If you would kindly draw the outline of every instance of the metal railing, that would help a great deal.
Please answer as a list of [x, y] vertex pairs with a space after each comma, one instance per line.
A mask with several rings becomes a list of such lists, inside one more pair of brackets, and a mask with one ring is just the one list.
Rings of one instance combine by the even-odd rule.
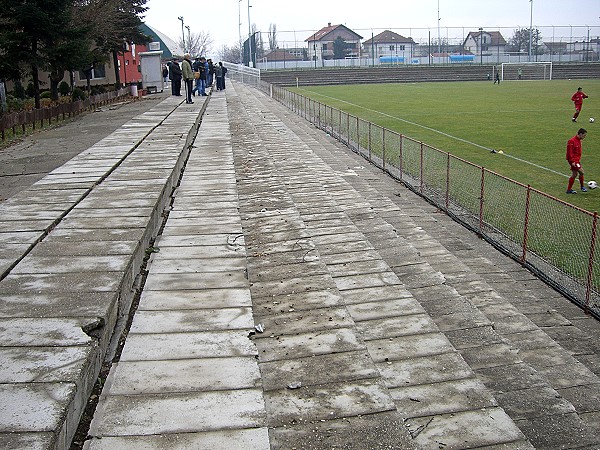
[[[253, 85], [347, 146], [352, 150], [445, 212], [455, 220], [472, 230], [499, 250], [513, 258], [595, 317], [600, 318], [600, 261], [598, 213], [590, 213], [542, 192], [421, 142], [281, 87], [246, 77], [245, 82]], [[235, 79], [237, 74], [233, 69], [229, 75]]]

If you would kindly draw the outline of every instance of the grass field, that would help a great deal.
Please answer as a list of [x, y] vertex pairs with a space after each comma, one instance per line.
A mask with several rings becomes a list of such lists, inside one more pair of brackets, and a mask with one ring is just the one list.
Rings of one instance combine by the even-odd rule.
[[[569, 195], [565, 193], [570, 170], [565, 159], [566, 142], [582, 127], [588, 129], [588, 135], [583, 144], [582, 164], [586, 172], [586, 181], [593, 180], [600, 182], [600, 80], [558, 80], [554, 81], [510, 81], [495, 85], [490, 82], [462, 82], [321, 86], [291, 89], [303, 95], [428, 144], [564, 200], [589, 211], [600, 211], [600, 188], [585, 194]], [[578, 123], [570, 122], [574, 108], [570, 98], [579, 85], [590, 98], [586, 99]], [[594, 123], [587, 122], [590, 116], [599, 119]], [[503, 153], [491, 153], [492, 149]]]

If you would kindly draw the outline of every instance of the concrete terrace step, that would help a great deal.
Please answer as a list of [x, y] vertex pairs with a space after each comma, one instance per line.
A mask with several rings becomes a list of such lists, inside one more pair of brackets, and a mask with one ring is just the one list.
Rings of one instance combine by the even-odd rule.
[[1, 205], [2, 278], [0, 284], [0, 446], [7, 449], [60, 449], [69, 447], [105, 356], [110, 355], [110, 343], [128, 314], [135, 289], [135, 284], [146, 249], [162, 221], [162, 213], [177, 180], [196, 130], [201, 108], [180, 107], [178, 99], [168, 98], [149, 111], [136, 117], [107, 137]]
[[[490, 249], [460, 227], [411, 194], [398, 195], [399, 186], [370, 167], [356, 166], [358, 160], [314, 130], [284, 110], [282, 114], [290, 119], [285, 124], [300, 136], [294, 155], [303, 144], [334, 167], [334, 174], [320, 168], [314, 172], [321, 175], [322, 183], [332, 192], [336, 174], [346, 174], [345, 180], [356, 187], [361, 194], [343, 193], [346, 212], [371, 241], [408, 290], [417, 299], [475, 372], [478, 379], [490, 388], [499, 402], [534, 445], [544, 448], [556, 445], [597, 445], [599, 400], [598, 367], [598, 346], [593, 337], [599, 335], [598, 324], [515, 264], [493, 251], [498, 267], [484, 257], [473, 258], [473, 251], [458, 259], [442, 244], [459, 249], [471, 249], [474, 239], [482, 255], [490, 254]], [[520, 311], [495, 290], [494, 286], [520, 300], [515, 302], [525, 310]], [[520, 295], [524, 290], [524, 283], [534, 284], [539, 297]], [[565, 311], [581, 323], [585, 334], [559, 313], [558, 309]], [[386, 240], [382, 220], [393, 226], [394, 235]], [[557, 423], [572, 432], [569, 437], [553, 431]], [[585, 345], [574, 348], [574, 336], [587, 339]], [[428, 227], [434, 237], [429, 236], [420, 225], [439, 224], [436, 228]], [[358, 252], [346, 262], [348, 266], [360, 257]], [[279, 156], [288, 165], [290, 157], [288, 153]], [[274, 124], [273, 119], [263, 113], [264, 120]], [[448, 238], [448, 230], [461, 231]], [[268, 100], [269, 109], [281, 117]], [[359, 206], [366, 198], [368, 202], [363, 209]], [[370, 211], [377, 211], [380, 217], [373, 217]], [[364, 272], [367, 268], [359, 267], [356, 273]], [[574, 358], [581, 353], [583, 363]], [[477, 274], [468, 264], [479, 269]], [[515, 274], [512, 278], [503, 271]], [[277, 125], [281, 134], [283, 126]]]
[[[351, 385], [355, 378], [385, 387], [380, 395], [392, 405], [412, 438], [412, 444], [420, 448], [434, 448], [444, 444], [454, 448], [470, 448], [511, 443], [522, 448], [531, 448], [523, 435], [440, 330], [377, 251], [399, 240], [391, 226], [378, 218], [372, 207], [344, 181], [339, 171], [330, 170], [316, 154], [317, 140], [309, 144], [278, 120], [271, 110], [256, 104], [256, 98], [243, 99], [251, 122], [243, 136], [247, 138], [249, 129], [257, 130], [261, 153], [249, 155], [238, 166], [249, 167], [258, 159], [257, 170], [267, 172], [260, 178], [282, 177], [269, 182], [276, 189], [272, 197], [267, 190], [256, 193], [257, 207], [279, 220], [282, 233], [288, 225], [278, 214], [286, 214], [293, 207], [283, 204], [287, 193], [299, 212], [298, 225], [306, 234], [280, 242], [258, 245], [257, 256], [265, 255], [268, 262], [272, 252], [288, 251], [287, 256], [270, 263], [252, 278], [252, 262], [249, 262], [249, 273], [254, 286], [281, 264], [282, 273], [292, 272], [281, 280], [266, 283], [266, 292], [257, 292], [257, 296], [266, 300], [267, 315], [276, 314], [269, 323], [292, 323], [307, 316], [313, 320], [304, 339], [310, 341], [312, 333], [337, 335], [338, 347], [307, 348], [298, 355], [298, 343], [269, 358], [270, 362], [293, 360], [293, 366], [300, 369], [307, 394], [315, 387], [329, 387], [329, 396], [340, 395], [339, 384]], [[293, 327], [289, 330], [280, 325], [270, 337], [275, 345], [285, 340], [302, 340], [303, 334]], [[322, 305], [309, 303], [309, 315], [302, 304], [314, 290], [337, 298], [337, 303]], [[326, 369], [312, 361], [320, 350], [339, 354], [340, 362], [330, 361]], [[335, 418], [367, 414], [374, 415], [379, 410], [362, 411], [354, 405], [344, 411], [332, 411]], [[284, 425], [296, 429], [298, 443], [310, 436], [302, 422], [288, 422]], [[310, 407], [300, 417], [309, 422], [314, 438], [316, 432], [312, 421], [321, 418]], [[344, 361], [362, 351], [366, 353], [357, 369], [349, 370], [352, 364]], [[289, 403], [299, 403], [306, 393], [299, 391]], [[306, 267], [304, 254], [310, 257], [316, 273]], [[263, 233], [255, 239], [269, 240], [273, 235]], [[371, 242], [360, 229], [371, 230]], [[247, 245], [251, 253], [254, 244], [247, 235]], [[301, 242], [303, 246], [294, 252], [294, 246]], [[257, 175], [243, 174], [254, 181]], [[346, 439], [353, 439], [352, 433], [345, 433]]]

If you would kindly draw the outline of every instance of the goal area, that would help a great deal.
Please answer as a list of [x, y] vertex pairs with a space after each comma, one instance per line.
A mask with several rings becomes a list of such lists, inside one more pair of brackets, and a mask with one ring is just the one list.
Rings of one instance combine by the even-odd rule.
[[502, 63], [500, 77], [502, 81], [517, 80], [552, 80], [552, 62], [521, 62], [519, 63]]

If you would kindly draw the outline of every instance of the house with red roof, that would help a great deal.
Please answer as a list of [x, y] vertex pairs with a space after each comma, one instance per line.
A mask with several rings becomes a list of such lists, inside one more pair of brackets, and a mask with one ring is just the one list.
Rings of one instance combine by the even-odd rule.
[[362, 37], [344, 25], [333, 25], [328, 22], [328, 26], [321, 29], [304, 41], [308, 43], [308, 58], [311, 60], [328, 60], [335, 59], [334, 46], [341, 39], [344, 44], [344, 58], [355, 58], [360, 56], [361, 44], [360, 44]]

